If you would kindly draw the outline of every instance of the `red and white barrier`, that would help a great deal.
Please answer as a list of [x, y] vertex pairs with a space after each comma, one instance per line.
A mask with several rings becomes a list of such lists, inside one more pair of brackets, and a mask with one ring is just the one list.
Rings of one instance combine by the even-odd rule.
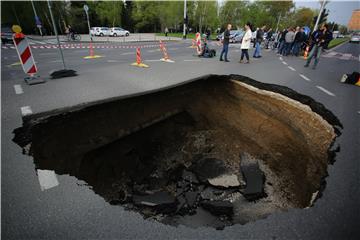
[[26, 38], [24, 34], [20, 33], [15, 33], [13, 36], [13, 41], [21, 63], [23, 68], [24, 72], [29, 75], [32, 76], [37, 73], [37, 68], [32, 54], [31, 49]]

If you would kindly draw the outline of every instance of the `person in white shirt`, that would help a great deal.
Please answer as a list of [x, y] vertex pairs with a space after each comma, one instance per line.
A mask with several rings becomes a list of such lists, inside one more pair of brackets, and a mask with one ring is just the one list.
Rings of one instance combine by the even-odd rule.
[[250, 47], [252, 35], [251, 29], [251, 25], [248, 21], [245, 25], [245, 33], [242, 39], [241, 48], [241, 58], [239, 62], [242, 63], [243, 61], [244, 56], [246, 57], [247, 61], [246, 63], [249, 63], [249, 56], [248, 51]]

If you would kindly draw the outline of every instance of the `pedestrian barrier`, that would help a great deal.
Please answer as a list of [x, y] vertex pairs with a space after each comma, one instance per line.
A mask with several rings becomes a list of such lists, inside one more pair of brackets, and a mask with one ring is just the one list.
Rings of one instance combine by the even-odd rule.
[[91, 59], [100, 58], [103, 56], [97, 55], [94, 54], [94, 51], [93, 46], [91, 41], [89, 44], [89, 52], [90, 52], [89, 56], [82, 57], [85, 59]]
[[307, 45], [305, 49], [304, 55], [304, 59], [307, 59], [309, 51], [309, 46]]
[[141, 55], [140, 47], [139, 46], [136, 50], [136, 62], [135, 62], [130, 65], [144, 68], [148, 68], [149, 66], [143, 63], [142, 64]]
[[15, 32], [13, 35], [13, 39], [14, 45], [18, 55], [24, 72], [29, 76], [24, 78], [25, 82], [30, 85], [36, 84], [43, 83], [46, 81], [34, 75], [38, 72], [31, 50], [25, 35], [20, 31], [22, 31], [21, 27], [17, 25], [13, 25], [11, 29]]
[[159, 41], [160, 45], [160, 49], [163, 53], [163, 55], [164, 57], [160, 59], [160, 60], [165, 62], [174, 63], [174, 61], [170, 59], [167, 53], [167, 50], [164, 43], [161, 40]]

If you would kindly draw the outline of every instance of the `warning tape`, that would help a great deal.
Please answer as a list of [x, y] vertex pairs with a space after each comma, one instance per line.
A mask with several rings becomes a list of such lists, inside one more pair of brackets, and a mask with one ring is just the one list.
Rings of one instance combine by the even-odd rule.
[[[96, 45], [92, 47], [98, 49], [134, 49], [139, 47], [140, 48], [149, 48], [158, 47], [158, 45], [146, 45], [136, 46], [138, 45], [132, 46], [110, 45]], [[61, 45], [61, 48], [64, 49], [87, 49], [91, 47], [87, 46], [83, 46], [82, 44], [71, 44], [69, 45]], [[58, 47], [58, 45], [31, 45], [29, 46], [33, 49], [57, 49]], [[13, 46], [3, 46], [0, 48], [5, 49], [15, 49], [15, 47]]]

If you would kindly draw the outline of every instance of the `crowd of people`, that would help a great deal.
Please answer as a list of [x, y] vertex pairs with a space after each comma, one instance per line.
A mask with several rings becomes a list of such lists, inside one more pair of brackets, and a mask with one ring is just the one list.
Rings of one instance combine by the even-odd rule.
[[[304, 27], [290, 27], [281, 31], [274, 32], [270, 27], [267, 31], [266, 26], [262, 26], [261, 28], [257, 28], [255, 32], [252, 32], [252, 28], [251, 23], [247, 22], [244, 27], [245, 32], [242, 38], [241, 45], [241, 50], [240, 63], [243, 63], [244, 56], [247, 61], [244, 63], [250, 63], [249, 52], [252, 40], [254, 49], [253, 58], [262, 58], [261, 50], [262, 46], [266, 49], [276, 49], [278, 55], [285, 56], [299, 56], [304, 50], [309, 52], [305, 66], [307, 68], [314, 58], [314, 63], [313, 68], [315, 69], [319, 61], [320, 55], [323, 50], [327, 48], [327, 46], [332, 39], [332, 34], [329, 30], [327, 24], [322, 24], [320, 28], [311, 34], [307, 34]], [[228, 24], [222, 38], [223, 47], [220, 56], [220, 61], [229, 62], [228, 54], [230, 39], [230, 32], [233, 25]]]

